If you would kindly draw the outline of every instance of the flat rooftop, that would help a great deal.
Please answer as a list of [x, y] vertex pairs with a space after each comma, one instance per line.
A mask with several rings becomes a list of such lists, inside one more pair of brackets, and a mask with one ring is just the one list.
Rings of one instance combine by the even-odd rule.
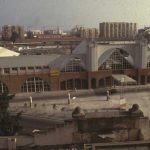
[[[29, 117], [35, 119], [38, 115], [38, 119], [43, 119], [51, 121], [56, 121], [61, 122], [65, 120], [73, 118], [72, 117], [72, 111], [73, 111], [75, 107], [79, 106], [88, 113], [92, 112], [96, 114], [110, 115], [110, 117], [119, 115], [119, 110], [115, 109], [120, 107], [120, 94], [115, 94], [117, 95], [111, 95], [110, 101], [106, 101], [106, 96], [102, 95], [98, 96], [78, 97], [72, 100], [71, 104], [69, 106], [67, 103], [67, 98], [68, 97], [56, 100], [58, 99], [45, 100], [43, 99], [37, 101], [33, 99], [33, 101], [32, 108], [29, 107], [29, 98], [25, 101], [20, 102], [16, 102], [10, 103], [10, 110], [15, 113], [21, 111], [23, 111], [23, 116]], [[143, 112], [145, 116], [150, 117], [150, 113], [149, 109], [150, 105], [150, 95], [149, 91], [141, 92], [135, 92], [137, 91], [130, 93], [125, 93], [124, 97], [126, 98], [126, 105], [122, 106], [121, 107], [122, 108], [126, 110], [127, 110], [132, 107], [133, 104], [138, 104]], [[53, 109], [53, 104], [56, 104], [56, 109]], [[73, 97], [73, 95], [70, 96]], [[100, 112], [102, 113], [97, 113]]]

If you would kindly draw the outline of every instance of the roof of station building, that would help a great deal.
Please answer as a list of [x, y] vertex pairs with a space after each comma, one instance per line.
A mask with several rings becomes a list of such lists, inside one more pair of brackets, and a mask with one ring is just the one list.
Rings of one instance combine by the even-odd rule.
[[88, 42], [85, 40], [83, 41], [74, 49], [73, 54], [86, 54], [87, 52], [88, 46]]
[[[0, 68], [5, 68], [22, 67], [27, 67], [44, 66], [48, 66], [53, 69], [62, 69], [67, 64], [75, 57], [76, 59], [76, 55], [74, 54], [70, 55], [70, 54], [65, 55], [63, 54], [52, 54], [48, 55], [23, 55], [16, 57], [1, 57], [0, 60]], [[81, 65], [85, 68], [85, 65], [83, 61], [81, 61]]]
[[61, 69], [67, 64], [74, 58], [78, 58], [81, 59], [81, 64], [83, 68], [87, 68], [86, 67], [84, 60], [85, 62], [85, 59], [83, 55], [84, 53], [85, 55], [87, 47], [87, 43], [88, 42], [84, 41], [80, 44], [79, 43], [78, 48], [75, 49], [72, 54], [57, 54], [55, 53], [47, 55], [22, 55], [18, 56], [17, 54], [20, 54], [14, 52], [15, 55], [13, 55], [9, 49], [9, 51], [5, 50], [5, 52], [10, 53], [10, 54], [12, 57], [7, 56], [7, 55], [0, 57], [0, 68], [5, 68], [22, 67], [26, 67], [43, 66], [49, 66], [50, 68], [54, 68]]
[[4, 57], [0, 58], [0, 68], [6, 68], [19, 67], [23, 67], [38, 66], [50, 66], [51, 63], [56, 59], [62, 56], [58, 54], [52, 54], [50, 55], [26, 55], [15, 57]]

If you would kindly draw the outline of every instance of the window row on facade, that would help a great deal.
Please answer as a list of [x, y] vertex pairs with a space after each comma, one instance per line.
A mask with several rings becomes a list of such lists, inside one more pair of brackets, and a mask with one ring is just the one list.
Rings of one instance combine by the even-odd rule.
[[68, 79], [70, 80], [65, 80], [60, 82], [60, 89], [63, 90], [68, 90], [83, 89], [87, 89], [88, 87], [88, 80], [84, 79]]
[[[29, 78], [25, 81], [21, 87], [21, 92], [26, 92], [24, 93], [33, 92], [44, 92], [49, 91], [51, 90], [50, 85], [48, 82], [38, 77], [33, 77]], [[65, 90], [82, 89], [87, 89], [88, 87], [88, 80], [84, 79], [68, 79], [70, 80], [61, 81], [60, 84], [60, 90]], [[0, 93], [9, 93], [9, 90], [6, 84], [0, 81]]]
[[[39, 72], [48, 71], [51, 69], [50, 66], [30, 66], [28, 67], [20, 67], [4, 68], [0, 68], [0, 69], [1, 74], [12, 74], [23, 73], [30, 72], [28, 73], [33, 72], [31, 73], [35, 72]], [[76, 58], [75, 58], [71, 60], [70, 61], [70, 62], [63, 67], [62, 70], [59, 71], [63, 72], [81, 72], [86, 70], [82, 67], [80, 59]]]
[[51, 68], [48, 66], [37, 66], [33, 67], [35, 66], [32, 66], [28, 67], [19, 67], [5, 68], [0, 68], [0, 73], [3, 74], [9, 74], [26, 72], [30, 72], [43, 71], [47, 71]]
[[[54, 90], [70, 90], [87, 89], [89, 88], [94, 89], [98, 88], [111, 87], [117, 85], [121, 85], [115, 80], [114, 80], [112, 76], [107, 76], [102, 78], [94, 77], [90, 79], [84, 78], [85, 79], [77, 78], [73, 78], [73, 77], [69, 79], [63, 80], [59, 80], [61, 81], [57, 83], [59, 84], [58, 86], [59, 88]], [[56, 86], [54, 82], [54, 84], [49, 84], [51, 83], [39, 77], [31, 77], [24, 81], [25, 82], [21, 85], [17, 85], [15, 84], [13, 85], [21, 87], [19, 91], [18, 91], [15, 92], [21, 92], [25, 93], [32, 92], [44, 92], [53, 90], [53, 87]], [[142, 75], [139, 77], [140, 81], [139, 79], [139, 84], [150, 84], [150, 75]], [[7, 86], [7, 82], [3, 83], [5, 82], [0, 81], [0, 93], [9, 93], [9, 86]], [[132, 76], [132, 77], [134, 80], [138, 80], [138, 78], [136, 76]], [[18, 87], [17, 87], [17, 91], [18, 90]]]

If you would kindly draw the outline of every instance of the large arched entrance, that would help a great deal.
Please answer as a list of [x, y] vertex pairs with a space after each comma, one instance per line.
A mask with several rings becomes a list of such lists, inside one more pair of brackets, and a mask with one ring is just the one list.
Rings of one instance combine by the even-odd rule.
[[[131, 70], [135, 68], [133, 66], [134, 62], [132, 56], [126, 51], [122, 49], [116, 48], [118, 49], [111, 49], [103, 53], [100, 57], [98, 61], [99, 66], [98, 70], [101, 71], [105, 71], [103, 74], [103, 79], [100, 79], [99, 82], [99, 87], [109, 87], [113, 85], [114, 84], [115, 86], [115, 81], [112, 76], [114, 74], [124, 74], [125, 70]], [[109, 72], [109, 76], [108, 78], [108, 74], [106, 72]]]
[[[133, 62], [133, 60], [130, 54], [127, 52], [121, 49], [113, 49], [115, 50], [111, 50], [109, 54], [103, 58], [100, 57], [102, 60], [103, 61], [99, 60], [99, 70], [119, 70], [129, 69], [133, 69], [133, 67], [131, 63]], [[113, 71], [115, 72], [117, 71]]]

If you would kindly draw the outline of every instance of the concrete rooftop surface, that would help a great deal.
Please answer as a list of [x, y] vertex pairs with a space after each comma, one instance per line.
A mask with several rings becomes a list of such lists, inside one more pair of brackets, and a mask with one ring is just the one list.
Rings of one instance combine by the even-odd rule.
[[[82, 97], [74, 97], [74, 99], [72, 94], [71, 97], [71, 103], [67, 105], [67, 97], [65, 98], [59, 99], [43, 100], [45, 99], [37, 100], [39, 101], [33, 99], [32, 107], [30, 109], [29, 103], [30, 103], [29, 99], [22, 101], [18, 101], [11, 103], [10, 104], [10, 110], [15, 113], [16, 112], [22, 111], [23, 113], [22, 114], [23, 116], [27, 116], [35, 119], [44, 119], [49, 120], [60, 121], [60, 122], [66, 119], [70, 119], [71, 117], [72, 111], [75, 107], [79, 106], [87, 112], [97, 112], [102, 111], [105, 107], [107, 111], [108, 108], [122, 108], [128, 110], [128, 109], [132, 107], [132, 104], [137, 104], [139, 105], [141, 110], [144, 112], [144, 116], [146, 116], [150, 117], [150, 113], [149, 109], [150, 105], [150, 95], [149, 91], [141, 91], [137, 92], [136, 91], [132, 92], [124, 93], [123, 106], [123, 107], [120, 106], [120, 94], [110, 95], [110, 99], [108, 102], [105, 95], [101, 96], [102, 95], [96, 96], [97, 95]], [[56, 104], [56, 109], [52, 109], [54, 104]]]

